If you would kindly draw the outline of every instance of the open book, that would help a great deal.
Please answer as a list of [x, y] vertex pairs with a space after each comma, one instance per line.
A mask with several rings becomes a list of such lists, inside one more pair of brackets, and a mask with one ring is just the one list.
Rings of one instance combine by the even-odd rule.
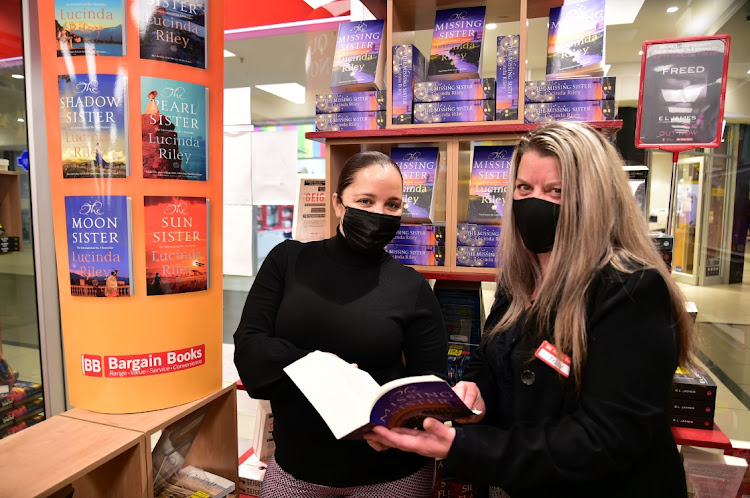
[[448, 383], [434, 375], [413, 376], [394, 380], [381, 386], [366, 372], [331, 354], [315, 351], [287, 366], [284, 370], [321, 416], [337, 439], [359, 439], [374, 426], [419, 428], [425, 418], [430, 417], [445, 421], [469, 416], [475, 413], [466, 406], [454, 392]]

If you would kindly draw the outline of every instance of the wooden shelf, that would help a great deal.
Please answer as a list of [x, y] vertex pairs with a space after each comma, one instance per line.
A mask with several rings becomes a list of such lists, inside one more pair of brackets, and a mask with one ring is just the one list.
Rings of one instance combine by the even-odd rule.
[[60, 416], [81, 421], [133, 431], [140, 434], [143, 439], [143, 444], [146, 449], [144, 457], [148, 492], [147, 496], [153, 496], [153, 479], [151, 445], [151, 436], [203, 406], [211, 405], [185, 461], [185, 465], [194, 465], [204, 470], [226, 478], [234, 482], [238, 490], [237, 444], [238, 440], [237, 427], [236, 384], [232, 384], [196, 401], [175, 407], [147, 412], [127, 414], [104, 414], [76, 408], [63, 413]]
[[147, 488], [144, 440], [143, 435], [138, 432], [110, 426], [90, 423], [62, 416], [56, 416], [0, 441], [0, 467], [3, 471], [2, 496], [49, 496], [71, 486], [77, 496], [103, 496], [136, 497], [146, 496]]
[[[404, 125], [388, 129], [347, 131], [307, 132], [305, 135], [307, 139], [323, 142], [350, 140], [368, 138], [398, 138], [421, 137], [458, 137], [476, 135], [522, 135], [540, 126], [540, 123], [506, 124], [498, 122], [486, 122], [482, 123], [446, 123], [440, 126], [430, 125]], [[610, 136], [622, 127], [622, 120], [601, 121], [587, 122], [592, 127], [599, 130], [606, 136]]]

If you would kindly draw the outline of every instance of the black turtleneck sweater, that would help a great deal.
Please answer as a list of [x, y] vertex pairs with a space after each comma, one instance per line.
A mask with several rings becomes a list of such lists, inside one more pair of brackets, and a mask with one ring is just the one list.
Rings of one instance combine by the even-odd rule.
[[433, 373], [446, 378], [446, 336], [438, 303], [429, 285], [422, 275], [396, 261], [383, 250], [372, 256], [354, 252], [339, 232], [334, 238], [305, 244], [286, 240], [270, 252], [258, 273], [249, 294], [235, 336], [235, 361], [242, 381], [251, 397], [270, 400], [274, 417], [275, 456], [278, 464], [295, 478], [321, 485], [341, 487], [387, 482], [412, 474], [427, 462], [418, 455], [392, 450], [377, 453], [364, 441], [336, 440], [320, 416], [281, 369], [314, 350], [330, 352], [368, 372], [380, 384], [405, 376]]

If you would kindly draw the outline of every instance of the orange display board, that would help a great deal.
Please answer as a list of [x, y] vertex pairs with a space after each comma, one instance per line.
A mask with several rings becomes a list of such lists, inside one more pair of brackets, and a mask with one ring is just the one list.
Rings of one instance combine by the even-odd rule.
[[[222, 343], [222, 275], [223, 19], [224, 0], [116, 0], [89, 1], [39, 0], [39, 29], [49, 160], [37, 158], [35, 166], [49, 168], [68, 398], [73, 406], [104, 413], [131, 413], [171, 407], [203, 397], [221, 387]], [[118, 45], [118, 28], [124, 41]]]

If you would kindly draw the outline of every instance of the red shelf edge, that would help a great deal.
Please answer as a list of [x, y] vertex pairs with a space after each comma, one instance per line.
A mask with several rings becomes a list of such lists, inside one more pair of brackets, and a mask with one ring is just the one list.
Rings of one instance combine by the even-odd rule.
[[712, 430], [680, 427], [671, 426], [671, 430], [676, 443], [680, 445], [713, 448], [726, 450], [732, 448], [731, 442], [727, 436], [720, 429], [715, 423]]

